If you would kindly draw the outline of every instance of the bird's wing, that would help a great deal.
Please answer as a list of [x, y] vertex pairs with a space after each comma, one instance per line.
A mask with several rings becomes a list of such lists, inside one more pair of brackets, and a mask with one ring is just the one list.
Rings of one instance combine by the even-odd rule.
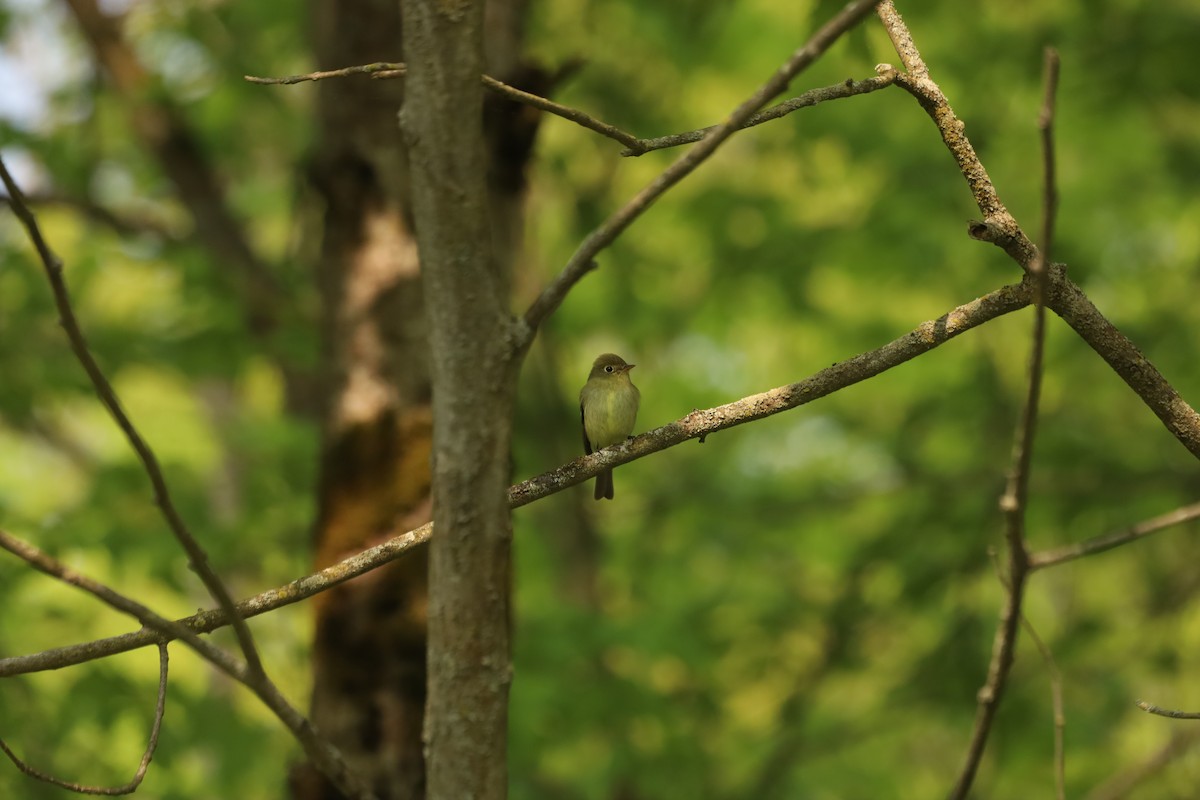
[[581, 426], [582, 436], [585, 453], [589, 455], [592, 454], [592, 449], [589, 441], [587, 437], [586, 428], [584, 421], [584, 409], [581, 401], [580, 408]]

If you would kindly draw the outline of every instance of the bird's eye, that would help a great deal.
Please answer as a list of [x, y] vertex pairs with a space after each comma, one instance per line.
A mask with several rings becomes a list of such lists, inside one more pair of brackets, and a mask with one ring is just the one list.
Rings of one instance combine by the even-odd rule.
[[608, 365], [604, 368], [606, 372], [611, 374], [614, 370], [614, 368], [612, 365]]

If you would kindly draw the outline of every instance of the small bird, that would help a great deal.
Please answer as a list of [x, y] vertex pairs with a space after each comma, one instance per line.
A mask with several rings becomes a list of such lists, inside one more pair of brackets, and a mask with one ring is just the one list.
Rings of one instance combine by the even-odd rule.
[[[626, 441], [633, 429], [640, 400], [640, 392], [631, 382], [629, 372], [635, 365], [626, 363], [622, 358], [607, 352], [594, 360], [588, 379], [580, 393], [580, 407], [585, 453], [590, 454], [599, 449]], [[594, 499], [614, 497], [612, 470], [606, 470], [596, 476]]]

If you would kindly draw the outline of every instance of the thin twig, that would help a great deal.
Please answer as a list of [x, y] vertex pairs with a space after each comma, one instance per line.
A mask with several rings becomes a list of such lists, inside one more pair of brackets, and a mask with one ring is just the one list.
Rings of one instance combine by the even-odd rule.
[[556, 115], [625, 145], [631, 149], [641, 149], [641, 143], [636, 137], [610, 124], [597, 119], [579, 110], [552, 101], [537, 95], [523, 91], [487, 75], [483, 75], [482, 80], [485, 87], [510, 99]]
[[1026, 616], [1022, 612], [1021, 619], [1022, 625], [1042, 657], [1050, 674], [1050, 678], [1054, 727], [1054, 768], [1057, 800], [1065, 800], [1065, 716], [1062, 675], [1048, 646], [1040, 637]]
[[[620, 143], [632, 150], [637, 150], [641, 147], [638, 137], [578, 110], [519, 89], [486, 74], [481, 76], [482, 84], [488, 89], [511, 100], [554, 114]], [[377, 62], [375, 63], [275, 78], [244, 75], [246, 81], [263, 85], [285, 85], [365, 74], [378, 78], [392, 78], [405, 77], [407, 73], [407, 64], [399, 62]]]
[[985, 749], [990, 732], [1015, 656], [1016, 641], [1025, 584], [1028, 573], [1028, 557], [1024, 542], [1025, 487], [1027, 482], [1028, 460], [1035, 424], [1037, 393], [1041, 386], [1033, 367], [1042, 368], [1036, 332], [1034, 354], [1031, 358], [1029, 389], [1014, 444], [1013, 463], [1006, 491], [1000, 503], [1006, 519], [1005, 534], [1009, 554], [1007, 583], [1009, 587], [993, 642], [993, 649], [985, 684], [978, 692], [976, 715], [963, 764], [949, 797], [958, 800], [967, 797]]
[[74, 570], [32, 545], [0, 529], [0, 547], [25, 561], [39, 571], [87, 593], [115, 609], [138, 619], [144, 626], [154, 629], [160, 636], [156, 644], [179, 638], [213, 665], [254, 692], [298, 740], [311, 760], [343, 793], [360, 800], [373, 800], [374, 796], [359, 774], [351, 770], [337, 749], [319, 735], [308, 720], [289, 703], [265, 675], [253, 673], [247, 665], [220, 648], [201, 638], [194, 632], [180, 623], [162, 617], [147, 607], [100, 582]]
[[[1044, 245], [1041, 251], [1036, 251], [1030, 270], [1034, 285], [1034, 317], [1027, 393], [1016, 432], [1007, 486], [999, 504], [1005, 518], [1005, 537], [1008, 551], [1007, 596], [998, 624], [986, 681], [978, 695], [976, 716], [964, 763], [950, 797], [960, 799], [968, 796], [1014, 661], [1024, 591], [1029, 571], [1029, 556], [1025, 541], [1025, 517], [1028, 504], [1028, 491], [1043, 372], [1045, 336], [1045, 299], [1050, 276], [1048, 248]], [[1047, 130], [1053, 115], [1054, 86], [1048, 83], [1042, 115]], [[1053, 226], [1053, 209], [1044, 209], [1044, 223], [1047, 230]], [[1047, 80], [1057, 81], [1057, 68], [1047, 70]], [[1052, 150], [1052, 140], [1044, 138], [1047, 150]], [[1043, 162], [1052, 165], [1052, 156], [1046, 155]], [[1046, 178], [1053, 179], [1053, 169], [1047, 169]], [[1047, 197], [1053, 197], [1053, 187], [1046, 190]], [[1052, 59], [1048, 51], [1047, 64]]]
[[[1054, 765], [1057, 800], [1065, 800], [1065, 714], [1063, 698], [1062, 675], [1049, 647], [1038, 634], [1026, 615], [1022, 612], [1020, 618], [1021, 625], [1033, 641], [1049, 671], [1050, 677], [1054, 731]], [[998, 562], [994, 549], [989, 548], [989, 554], [998, 579], [1006, 591], [1011, 591], [1011, 587]]]
[[1200, 711], [1194, 712], [1167, 709], [1144, 701], [1138, 700], [1136, 704], [1138, 708], [1151, 714], [1177, 719], [1200, 720]]
[[[651, 151], [698, 142], [719, 126], [714, 126], [652, 138], [641, 138], [579, 110], [525, 91], [485, 74], [480, 77], [486, 88], [509, 99], [553, 114], [625, 145], [622, 156], [639, 156]], [[749, 128], [787, 115], [799, 109], [816, 105], [822, 102], [873, 92], [891, 85], [897, 79], [895, 70], [888, 70], [878, 76], [861, 81], [848, 80], [831, 86], [811, 90], [753, 115], [739, 127]], [[288, 85], [365, 74], [377, 78], [406, 77], [407, 65], [401, 62], [377, 62], [368, 64], [282, 77], [243, 76], [246, 81], [262, 85]]]
[[[997, 290], [923, 324], [898, 339], [827, 368], [803, 380], [721, 406], [694, 411], [682, 419], [636, 437], [621, 446], [604, 449], [512, 486], [509, 491], [510, 508], [520, 507], [590, 479], [603, 470], [650, 455], [691, 439], [698, 439], [738, 425], [786, 411], [868, 379], [930, 351], [969, 330], [1029, 305], [1031, 290], [1026, 282]], [[322, 570], [238, 603], [238, 610], [248, 618], [312, 596], [391, 561], [430, 538], [433, 526], [428, 523]], [[173, 638], [155, 631], [144, 630], [115, 637], [0, 660], [0, 677], [61, 668], [117, 654]], [[189, 632], [206, 633], [228, 624], [225, 613], [212, 609], [178, 621]]]
[[247, 75], [243, 76], [246, 81], [262, 85], [291, 85], [305, 82], [352, 76], [362, 74], [372, 75], [378, 73], [384, 73], [391, 77], [402, 77], [406, 72], [406, 64], [398, 62], [375, 62], [373, 63], [346, 67], [332, 70], [318, 71], [284, 77], [260, 77]]
[[0, 178], [8, 191], [11, 208], [24, 227], [39, 256], [52, 290], [62, 326], [67, 335], [72, 350], [88, 376], [99, 399], [123, 433], [140, 460], [152, 486], [155, 501], [174, 535], [186, 552], [192, 567], [217, 603], [230, 616], [240, 646], [252, 673], [266, 675], [247, 624], [237, 614], [229, 590], [209, 565], [206, 553], [187, 527], [173, 502], [157, 458], [125, 412], [113, 388], [92, 355], [73, 311], [60, 260], [48, 245], [33, 214], [3, 161], [0, 158]]
[[530, 306], [523, 318], [525, 329], [518, 336], [517, 349], [527, 348], [541, 322], [556, 309], [573, 286], [593, 267], [595, 257], [610, 244], [663, 194], [698, 167], [727, 139], [732, 135], [758, 110], [787, 87], [789, 82], [823, 53], [844, 33], [860, 21], [880, 0], [855, 0], [821, 28], [774, 73], [760, 88], [738, 106], [722, 124], [712, 129], [703, 140], [680, 157], [586, 237], [556, 278], [552, 280]]
[[115, 787], [101, 787], [67, 781], [55, 777], [33, 767], [16, 755], [4, 741], [0, 738], [0, 749], [17, 767], [21, 772], [34, 778], [77, 793], [110, 796], [115, 796], [133, 793], [142, 782], [154, 753], [157, 748], [165, 707], [168, 671], [168, 646], [161, 642], [158, 646], [160, 672], [156, 705], [148, 744], [132, 779], [125, 784]]
[[[1053, 47], [1046, 47], [1044, 55], [1044, 73], [1043, 80], [1045, 88], [1043, 103], [1038, 119], [1038, 126], [1041, 136], [1043, 160], [1043, 188], [1041, 246], [1039, 254], [1034, 263], [1037, 270], [1043, 274], [1051, 257], [1058, 201], [1056, 182], [1056, 164], [1053, 132], [1056, 96], [1060, 65], [1059, 55]], [[1044, 281], [1039, 281], [1040, 298], [1035, 297], [1035, 302], [1044, 302]]]
[[1032, 554], [1030, 558], [1030, 567], [1031, 571], [1053, 566], [1106, 551], [1133, 542], [1169, 527], [1200, 518], [1200, 503], [1194, 503], [1128, 527], [1083, 541], [1079, 543]]
[[[823, 102], [869, 93], [888, 87], [895, 82], [897, 74], [894, 69], [884, 68], [881, 64], [880, 75], [860, 81], [849, 80], [829, 86], [810, 90], [752, 115], [740, 126], [743, 130], [783, 117], [802, 108], [811, 107]], [[636, 144], [621, 152], [622, 156], [639, 156], [650, 151], [678, 146], [699, 141], [719, 126], [714, 125], [694, 130], [651, 138], [636, 139]]]

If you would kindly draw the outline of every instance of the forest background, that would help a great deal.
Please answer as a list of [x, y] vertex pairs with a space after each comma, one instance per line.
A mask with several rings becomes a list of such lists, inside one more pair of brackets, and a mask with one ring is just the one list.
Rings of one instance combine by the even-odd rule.
[[[943, 795], [959, 771], [1005, 594], [988, 549], [1003, 550], [1001, 498], [1026, 385], [1031, 309], [995, 319], [912, 361], [811, 404], [619, 467], [615, 502], [598, 504], [579, 486], [514, 512], [513, 680], [509, 723], [512, 797], [922, 797]], [[149, 78], [137, 92], [114, 90], [68, 3], [10, 0], [0, 11], [0, 145], [64, 265], [82, 326], [133, 419], [158, 453], [178, 504], [237, 598], [311, 572], [323, 453], [320, 403], [301, 400], [327, 359], [316, 238], [323, 212], [310, 184], [320, 147], [316, 85], [259, 86], [242, 77], [310, 72], [321, 4], [132, 2], [107, 5]], [[520, 374], [513, 452], [515, 482], [578, 457], [577, 391], [595, 354], [614, 350], [633, 362], [643, 400], [637, 431], [796, 380], [880, 345], [1022, 276], [1004, 252], [965, 235], [979, 210], [936, 130], [914, 99], [896, 86], [823, 104], [739, 133], [624, 233], [542, 327]], [[1062, 56], [1056, 120], [1059, 208], [1053, 257], [1193, 406], [1200, 395], [1200, 95], [1192, 66], [1200, 19], [1196, 2], [911, 3], [899, 8], [1009, 210], [1032, 236], [1043, 213], [1039, 129], [1044, 45]], [[1200, 525], [1193, 521], [1140, 542], [1033, 574], [1024, 613], [1056, 659], [1051, 668], [1024, 637], [977, 781], [977, 797], [1050, 796], [1055, 782], [1052, 675], [1062, 675], [1067, 795], [1190, 798], [1200, 778], [1198, 723], [1146, 715], [1134, 701], [1200, 709]], [[141, 468], [89, 388], [64, 339], [45, 279], [21, 228], [5, 213], [0, 229], [0, 526], [173, 618], [212, 604], [158, 517]], [[526, 12], [525, 58], [550, 70], [581, 61], [553, 87], [554, 99], [646, 137], [717, 124], [841, 5], [827, 2], [530, 2]], [[1197, 461], [1082, 339], [1051, 314], [1026, 530], [1033, 552], [1099, 536], [1197, 501]], [[79, 666], [0, 681], [0, 736], [32, 762], [77, 781], [123, 782], [144, 748], [158, 669], [148, 648]], [[162, 741], [139, 797], [282, 797], [299, 746], [254, 698], [176, 645]], [[512, 307], [523, 310], [593, 228], [679, 155], [673, 149], [623, 159], [620, 145], [555, 116], [543, 117], [534, 143]], [[265, 334], [227, 257], [207, 246], [194, 213], [137, 132], [133, 106], [173, 108], [271, 280], [263, 307], [278, 313]], [[124, 632], [130, 620], [8, 558], [0, 560], [0, 658]], [[313, 600], [252, 621], [267, 667], [283, 692], [303, 709], [312, 687]], [[900, 63], [880, 22], [870, 15], [792, 84], [787, 94], [874, 76], [877, 62]], [[0, 797], [65, 797], [0, 764]], [[332, 67], [388, 58], [374, 53]]]

